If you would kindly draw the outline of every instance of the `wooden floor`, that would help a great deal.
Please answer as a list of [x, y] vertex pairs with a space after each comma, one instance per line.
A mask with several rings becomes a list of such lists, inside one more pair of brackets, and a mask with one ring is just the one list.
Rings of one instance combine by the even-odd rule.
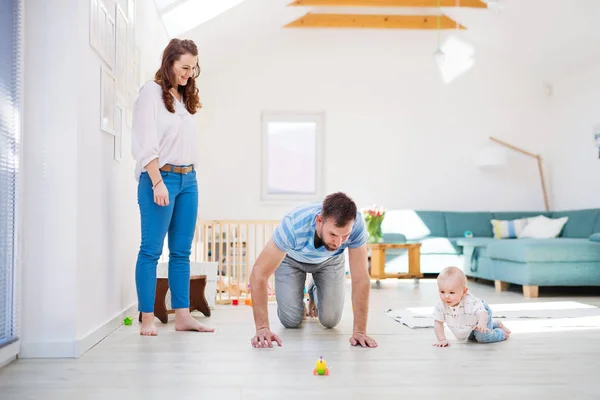
[[[587, 329], [570, 331], [557, 329], [551, 332], [527, 332], [521, 320], [520, 331], [505, 342], [494, 344], [454, 343], [448, 348], [432, 348], [435, 339], [432, 329], [409, 329], [384, 315], [384, 309], [433, 305], [437, 297], [435, 281], [423, 280], [416, 287], [412, 281], [385, 280], [380, 289], [372, 289], [369, 333], [380, 343], [377, 349], [352, 348], [348, 342], [352, 326], [351, 309], [348, 300], [342, 323], [335, 330], [326, 330], [313, 320], [297, 330], [284, 330], [278, 322], [274, 306], [270, 311], [273, 329], [283, 338], [283, 348], [253, 349], [249, 342], [254, 330], [251, 310], [248, 306], [227, 307], [215, 311], [208, 323], [218, 329], [214, 334], [182, 333], [173, 331], [173, 322], [159, 328], [159, 337], [139, 337], [137, 325], [121, 327], [78, 360], [19, 360], [0, 370], [0, 399], [28, 400], [109, 399], [281, 399], [285, 400], [332, 399], [522, 399], [600, 399], [600, 330]], [[492, 285], [470, 283], [472, 292], [490, 303], [523, 303], [572, 300], [600, 306], [600, 296], [565, 294], [546, 296], [542, 290], [538, 299], [524, 299], [518, 288], [497, 294]], [[325, 357], [331, 371], [330, 376], [313, 376], [312, 371], [319, 356]]]

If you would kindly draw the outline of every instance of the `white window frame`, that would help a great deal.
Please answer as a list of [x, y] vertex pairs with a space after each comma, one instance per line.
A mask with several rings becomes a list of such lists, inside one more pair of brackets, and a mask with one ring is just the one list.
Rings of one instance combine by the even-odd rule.
[[[272, 203], [295, 202], [317, 201], [322, 199], [324, 191], [324, 164], [323, 160], [324, 150], [324, 133], [325, 113], [275, 112], [270, 112], [263, 112], [261, 116], [262, 147], [261, 168], [261, 202], [267, 204]], [[292, 193], [288, 194], [276, 194], [268, 193], [268, 125], [272, 122], [312, 122], [316, 123], [316, 164], [315, 169], [316, 177], [316, 189], [315, 193], [305, 194]]]

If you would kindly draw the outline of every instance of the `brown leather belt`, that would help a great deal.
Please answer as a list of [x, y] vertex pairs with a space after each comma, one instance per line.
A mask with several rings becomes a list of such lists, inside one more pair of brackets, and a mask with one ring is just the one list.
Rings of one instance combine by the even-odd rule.
[[176, 166], [169, 164], [167, 164], [160, 168], [161, 171], [178, 173], [181, 174], [186, 174], [193, 171], [194, 170], [194, 166], [193, 165], [184, 167]]

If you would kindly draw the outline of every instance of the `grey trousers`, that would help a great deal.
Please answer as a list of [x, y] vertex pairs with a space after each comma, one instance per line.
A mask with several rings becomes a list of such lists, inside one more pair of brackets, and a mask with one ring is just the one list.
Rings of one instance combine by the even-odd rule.
[[343, 253], [329, 259], [323, 263], [317, 264], [303, 263], [286, 256], [274, 274], [278, 317], [285, 328], [296, 328], [301, 325], [304, 315], [304, 289], [307, 273], [311, 273], [313, 278], [307, 290], [310, 297], [314, 301], [317, 308], [320, 323], [327, 328], [333, 328], [340, 322], [343, 310], [345, 294], [345, 256]]

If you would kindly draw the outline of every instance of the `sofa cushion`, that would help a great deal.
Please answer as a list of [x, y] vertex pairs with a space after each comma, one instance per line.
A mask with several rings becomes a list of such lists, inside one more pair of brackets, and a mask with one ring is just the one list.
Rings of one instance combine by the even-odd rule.
[[600, 262], [600, 245], [585, 239], [555, 238], [551, 239], [522, 239], [500, 240], [490, 243], [487, 247], [487, 256], [493, 259], [504, 260], [516, 262], [583, 262], [596, 261]]
[[403, 234], [407, 240], [414, 240], [429, 237], [447, 237], [444, 213], [440, 211], [394, 210], [388, 210], [382, 224], [382, 230], [384, 234], [395, 233]]
[[600, 212], [597, 218], [595, 226], [593, 230], [594, 233], [600, 233]]
[[596, 242], [600, 242], [600, 233], [593, 233], [589, 238], [590, 241]]
[[500, 239], [507, 238], [514, 238], [518, 237], [526, 226], [528, 222], [528, 218], [518, 218], [520, 219], [506, 220], [493, 219], [489, 222], [491, 222], [493, 230], [493, 234], [494, 238]]
[[490, 221], [494, 218], [492, 212], [445, 212], [447, 232], [447, 237], [460, 237], [464, 236], [465, 231], [471, 231], [474, 237], [492, 237], [493, 235], [492, 226]]
[[549, 218], [545, 216], [538, 216], [527, 219], [527, 224], [517, 237], [522, 238], [533, 238], [540, 239], [555, 238], [559, 237], [564, 228], [564, 227], [567, 222], [569, 217], [553, 218]]
[[480, 238], [475, 237], [473, 238], [460, 238], [456, 240], [457, 245], [462, 246], [480, 247], [484, 247], [490, 244], [498, 241], [498, 239], [490, 238]]
[[386, 243], [406, 243], [407, 239], [405, 235], [400, 233], [383, 233], [383, 242]]
[[568, 217], [568, 220], [560, 237], [575, 238], [588, 238], [594, 231], [597, 219], [600, 213], [600, 209], [586, 209], [582, 210], [562, 211], [552, 213], [552, 218]]
[[493, 214], [495, 219], [502, 220], [511, 220], [525, 218], [535, 217], [541, 215], [548, 217], [552, 217], [552, 212], [548, 211], [510, 211], [508, 212], [494, 212]]

